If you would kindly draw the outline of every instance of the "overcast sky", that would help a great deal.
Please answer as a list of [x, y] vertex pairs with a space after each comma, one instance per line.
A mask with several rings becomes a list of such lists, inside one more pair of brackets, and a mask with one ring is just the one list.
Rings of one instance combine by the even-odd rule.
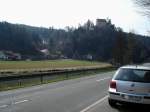
[[25, 24], [35, 26], [39, 26], [48, 27], [52, 26], [55, 28], [65, 28], [65, 26], [72, 26], [76, 27], [80, 24], [81, 24], [85, 23], [88, 19], [92, 20], [94, 23], [97, 18], [109, 18], [113, 21], [111, 22], [118, 27], [124, 28], [122, 29], [127, 32], [134, 29], [136, 33], [145, 34], [147, 34], [147, 32], [150, 28], [150, 24], [147, 19], [137, 12], [135, 5], [132, 4], [132, 0], [0, 0], [0, 21], [7, 21], [13, 23]]

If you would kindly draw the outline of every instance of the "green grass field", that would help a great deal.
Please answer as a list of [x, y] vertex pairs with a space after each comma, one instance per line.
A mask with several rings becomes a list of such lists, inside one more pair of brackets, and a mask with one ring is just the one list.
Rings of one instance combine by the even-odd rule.
[[100, 67], [104, 67], [111, 66], [110, 64], [97, 62], [87, 61], [71, 60], [47, 60], [45, 61], [0, 61], [0, 71], [11, 70], [26, 70], [41, 69], [50, 69], [65, 68], [81, 67], [91, 67], [95, 66]]

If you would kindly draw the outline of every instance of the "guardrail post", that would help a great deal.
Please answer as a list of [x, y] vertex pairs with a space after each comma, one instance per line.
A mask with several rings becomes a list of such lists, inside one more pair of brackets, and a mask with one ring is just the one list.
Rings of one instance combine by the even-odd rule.
[[70, 74], [66, 73], [66, 79], [69, 79], [69, 75]]
[[40, 80], [41, 80], [41, 84], [43, 84], [43, 75], [41, 75]]
[[21, 79], [19, 79], [18, 81], [20, 88], [21, 86]]

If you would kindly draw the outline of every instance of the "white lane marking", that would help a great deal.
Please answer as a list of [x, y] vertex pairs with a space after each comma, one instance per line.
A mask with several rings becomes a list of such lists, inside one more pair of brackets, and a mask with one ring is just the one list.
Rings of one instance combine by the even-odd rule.
[[21, 101], [16, 102], [13, 104], [18, 104], [30, 101], [28, 100], [23, 100]]
[[96, 80], [98, 82], [108, 79], [112, 78], [111, 77], [107, 77], [102, 79]]
[[8, 107], [8, 105], [1, 105], [0, 108], [4, 108]]
[[[12, 106], [14, 104], [18, 104], [30, 101], [28, 100], [23, 100], [21, 101], [20, 101], [12, 103]], [[10, 105], [1, 105], [0, 108], [5, 108], [9, 106]]]
[[90, 109], [97, 105], [98, 104], [102, 102], [109, 97], [108, 96], [107, 94], [106, 96], [97, 101], [91, 105], [80, 111], [81, 112], [86, 112]]

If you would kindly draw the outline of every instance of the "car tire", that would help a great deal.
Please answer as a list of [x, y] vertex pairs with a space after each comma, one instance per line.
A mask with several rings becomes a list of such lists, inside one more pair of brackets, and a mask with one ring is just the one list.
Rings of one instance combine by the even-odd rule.
[[110, 99], [108, 99], [108, 102], [111, 107], [116, 107], [116, 103], [118, 103], [114, 100]]

